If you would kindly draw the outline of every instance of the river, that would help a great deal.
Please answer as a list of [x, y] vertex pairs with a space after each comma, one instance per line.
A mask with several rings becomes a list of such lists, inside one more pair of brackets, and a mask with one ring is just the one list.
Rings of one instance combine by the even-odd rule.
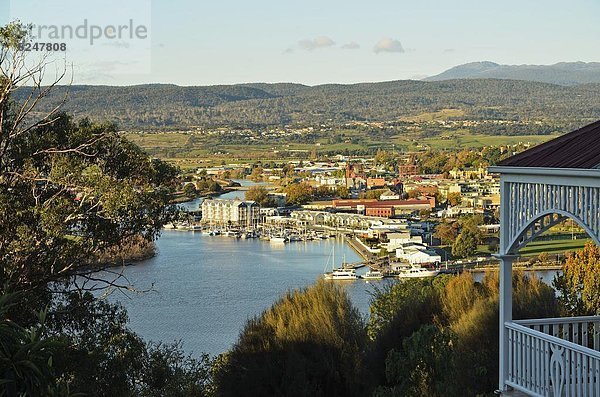
[[[155, 257], [124, 268], [123, 273], [136, 289], [144, 293], [113, 294], [110, 299], [120, 301], [128, 311], [131, 328], [146, 339], [158, 342], [181, 341], [186, 352], [196, 355], [201, 353], [218, 354], [228, 350], [237, 339], [239, 334], [247, 320], [268, 308], [288, 290], [307, 286], [315, 282], [331, 264], [326, 267], [335, 248], [336, 264], [340, 264], [344, 256], [349, 263], [360, 260], [356, 253], [339, 239], [275, 244], [255, 239], [245, 240], [219, 236], [206, 236], [193, 232], [165, 230], [157, 241], [158, 252]], [[376, 286], [395, 281], [387, 280], [366, 282], [362, 280], [341, 283], [346, 288], [353, 303], [366, 318], [368, 312], [371, 294]], [[197, 209], [202, 199], [182, 204], [184, 208]], [[244, 192], [234, 191], [220, 197], [225, 198], [243, 197]], [[476, 280], [481, 278], [481, 274], [475, 274]], [[548, 280], [552, 276], [544, 275]], [[359, 274], [367, 270], [361, 269]]]

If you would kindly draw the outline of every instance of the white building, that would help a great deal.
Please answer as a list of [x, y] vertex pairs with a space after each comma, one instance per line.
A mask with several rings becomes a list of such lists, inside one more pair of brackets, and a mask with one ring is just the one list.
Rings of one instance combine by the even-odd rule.
[[380, 200], [398, 200], [400, 199], [400, 195], [397, 193], [389, 189], [388, 189], [380, 195]]
[[392, 233], [387, 233], [388, 242], [386, 246], [387, 251], [393, 251], [401, 247], [405, 244], [411, 243], [415, 243], [422, 244], [423, 241], [421, 236], [411, 236], [410, 230], [405, 230], [407, 231]]
[[260, 205], [253, 201], [234, 200], [214, 199], [205, 199], [202, 204], [202, 221], [206, 223], [221, 225], [231, 225], [247, 227], [256, 225], [260, 219]]
[[404, 260], [412, 264], [421, 264], [430, 263], [441, 262], [441, 256], [434, 252], [436, 251], [429, 250], [423, 245], [416, 244], [404, 244], [403, 246], [396, 249], [396, 257], [399, 259]]

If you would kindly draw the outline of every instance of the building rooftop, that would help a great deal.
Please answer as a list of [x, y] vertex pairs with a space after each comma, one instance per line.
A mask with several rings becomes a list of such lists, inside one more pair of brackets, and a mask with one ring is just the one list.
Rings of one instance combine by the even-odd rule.
[[600, 168], [600, 120], [593, 123], [527, 150], [504, 160], [497, 164], [501, 167], [531, 167], [585, 169], [596, 169]]

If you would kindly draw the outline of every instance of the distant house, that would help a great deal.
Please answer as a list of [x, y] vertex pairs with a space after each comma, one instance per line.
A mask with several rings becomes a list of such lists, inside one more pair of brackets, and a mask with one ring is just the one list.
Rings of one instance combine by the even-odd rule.
[[397, 193], [389, 189], [388, 189], [380, 195], [380, 200], [398, 200], [400, 199], [400, 195]]
[[386, 187], [386, 182], [384, 178], [374, 178], [368, 177], [366, 183], [367, 189], [375, 189], [382, 188]]

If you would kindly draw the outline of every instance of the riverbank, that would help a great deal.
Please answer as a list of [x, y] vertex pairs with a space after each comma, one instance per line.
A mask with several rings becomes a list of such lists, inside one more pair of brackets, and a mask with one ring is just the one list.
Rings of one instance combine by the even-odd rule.
[[170, 204], [177, 204], [188, 203], [199, 199], [203, 199], [211, 197], [216, 197], [233, 192], [238, 190], [234, 188], [224, 188], [218, 192], [208, 192], [195, 195], [197, 196], [191, 197], [182, 195], [178, 197], [174, 198], [170, 201]]

